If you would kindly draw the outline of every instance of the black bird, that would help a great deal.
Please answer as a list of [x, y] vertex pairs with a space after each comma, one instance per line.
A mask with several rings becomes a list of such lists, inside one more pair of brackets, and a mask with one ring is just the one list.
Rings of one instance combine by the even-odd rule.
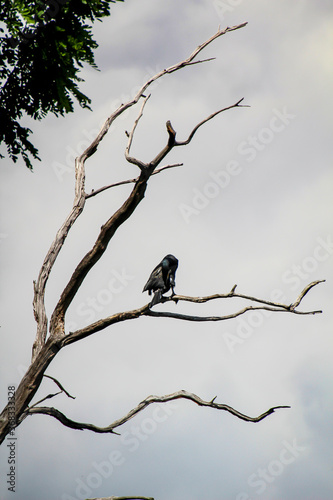
[[148, 291], [150, 296], [154, 291], [154, 296], [152, 300], [150, 305], [151, 307], [161, 301], [162, 295], [172, 289], [172, 295], [174, 295], [175, 280], [175, 276], [178, 265], [178, 261], [177, 258], [170, 254], [167, 254], [164, 258], [154, 269], [151, 274], [142, 292]]

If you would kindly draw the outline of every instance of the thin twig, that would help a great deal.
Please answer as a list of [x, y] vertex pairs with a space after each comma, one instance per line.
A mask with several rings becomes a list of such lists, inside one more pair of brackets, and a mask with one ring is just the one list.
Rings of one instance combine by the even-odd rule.
[[196, 61], [191, 62], [187, 64], [189, 66], [203, 63], [208, 62], [215, 60], [216, 60], [216, 57], [210, 57], [212, 58], [208, 58]]
[[35, 407], [44, 401], [48, 399], [50, 399], [62, 393], [64, 391], [59, 391], [59, 392], [51, 394], [48, 395], [41, 399], [31, 406], [30, 407], [30, 408], [34, 408]]
[[131, 132], [128, 135], [128, 142], [127, 146], [125, 150], [125, 157], [127, 161], [138, 166], [141, 170], [145, 168], [147, 165], [139, 160], [135, 158], [130, 156], [129, 154], [133, 139], [134, 133], [138, 124], [139, 121], [143, 115], [143, 111], [146, 104], [151, 94], [150, 94], [146, 97], [144, 97], [138, 116], [134, 122]]
[[50, 399], [62, 393], [65, 393], [69, 398], [74, 399], [76, 398], [72, 396], [68, 393], [68, 392], [57, 379], [51, 376], [45, 374], [42, 376], [50, 379], [54, 381], [58, 387], [59, 387], [60, 391], [56, 393], [50, 394], [46, 396], [31, 406], [30, 408], [33, 408], [40, 404], [42, 402], [48, 399]]
[[243, 105], [239, 104], [245, 99], [243, 98], [242, 98], [234, 104], [225, 108], [219, 110], [213, 113], [198, 124], [194, 127], [189, 136], [187, 140], [178, 142], [178, 141], [174, 144], [177, 146], [181, 146], [189, 144], [198, 129], [204, 124], [219, 114], [230, 109], [244, 107], [251, 107], [248, 105]]
[[[133, 183], [137, 182], [139, 179], [139, 177], [131, 179], [130, 179], [111, 184], [92, 191], [88, 194], [86, 194], [86, 199], [90, 198], [108, 189], [122, 185]], [[177, 164], [172, 164], [164, 166], [156, 170], [152, 173], [152, 175], [156, 175], [164, 170], [176, 167], [183, 166], [183, 163], [175, 163]]]
[[56, 384], [61, 390], [63, 392], [70, 398], [75, 399], [75, 397], [71, 396], [68, 392], [57, 379], [51, 376], [44, 374], [43, 376], [52, 380], [56, 383]]

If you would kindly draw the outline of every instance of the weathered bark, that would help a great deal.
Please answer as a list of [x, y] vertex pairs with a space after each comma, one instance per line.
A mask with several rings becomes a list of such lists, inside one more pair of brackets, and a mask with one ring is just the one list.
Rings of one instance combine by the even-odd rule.
[[[41, 383], [45, 371], [60, 349], [60, 346], [58, 340], [54, 338], [49, 338], [36, 358], [31, 364], [16, 390], [15, 397], [15, 406], [16, 422], [19, 422], [20, 418], [36, 393]], [[8, 406], [7, 404], [0, 416], [0, 444], [3, 442], [10, 429], [8, 417]]]
[[53, 336], [62, 338], [65, 334], [64, 328], [65, 314], [75, 295], [79, 289], [84, 279], [88, 273], [101, 257], [104, 253], [111, 239], [121, 224], [122, 224], [131, 216], [135, 209], [142, 200], [147, 186], [147, 181], [149, 177], [149, 171], [143, 171], [133, 190], [129, 197], [122, 206], [102, 227], [99, 235], [93, 247], [83, 258], [76, 268], [66, 287], [62, 293], [59, 301], [51, 317], [50, 324], [50, 336]]
[[[149, 79], [144, 84], [139, 90], [132, 100], [120, 105], [106, 120], [97, 136], [87, 148], [75, 161], [75, 196], [72, 210], [64, 223], [57, 233], [55, 238], [45, 258], [39, 274], [38, 278], [34, 283], [34, 297], [33, 304], [34, 314], [37, 324], [37, 330], [32, 352], [32, 362], [35, 359], [45, 342], [47, 335], [47, 331], [48, 321], [45, 308], [45, 289], [50, 273], [62, 247], [65, 241], [69, 231], [83, 210], [87, 196], [85, 193], [85, 161], [96, 152], [99, 145], [108, 131], [112, 123], [123, 113], [132, 106], [136, 104], [141, 98], [145, 98], [144, 93], [153, 82], [167, 74], [170, 74], [190, 65], [199, 64], [212, 59], [194, 61], [195, 57], [208, 45], [213, 41], [226, 33], [234, 31], [246, 26], [247, 22], [236, 26], [228, 27], [224, 30], [220, 30], [202, 44], [196, 48], [188, 58], [168, 68], [161, 71]], [[56, 334], [63, 335], [63, 319], [61, 316], [60, 304], [53, 325]], [[126, 153], [128, 154], [133, 136], [133, 132]], [[138, 167], [140, 163], [138, 160], [137, 163]]]
[[118, 434], [113, 430], [122, 425], [128, 421], [151, 404], [158, 403], [160, 404], [179, 399], [185, 399], [193, 402], [202, 407], [207, 407], [228, 412], [240, 419], [247, 422], [257, 423], [273, 413], [276, 409], [291, 408], [285, 405], [273, 407], [256, 417], [251, 417], [242, 413], [228, 405], [224, 404], [215, 403], [216, 396], [210, 401], [206, 401], [194, 394], [184, 390], [181, 390], [171, 394], [163, 396], [149, 396], [141, 402], [126, 415], [105, 427], [100, 427], [89, 423], [77, 422], [70, 419], [57, 409], [50, 407], [32, 407], [25, 413], [24, 418], [29, 415], [38, 414], [43, 414], [53, 417], [67, 427], [78, 430], [89, 430], [98, 433], [107, 433]]
[[[244, 299], [261, 304], [256, 306], [247, 306], [235, 313], [223, 316], [194, 316], [164, 311], [152, 311], [149, 304], [134, 310], [117, 313], [69, 334], [65, 336], [65, 318], [67, 310], [88, 273], [103, 255], [109, 243], [119, 227], [131, 217], [137, 207], [144, 198], [149, 179], [153, 175], [178, 164], [157, 168], [173, 148], [189, 144], [199, 127], [219, 114], [233, 108], [244, 107], [242, 98], [232, 105], [217, 111], [198, 123], [193, 129], [185, 141], [176, 141], [176, 132], [169, 120], [166, 124], [168, 139], [166, 145], [148, 164], [131, 156], [130, 151], [135, 131], [149, 97], [144, 95], [145, 90], [157, 79], [187, 66], [211, 60], [193, 61], [200, 51], [217, 38], [226, 33], [244, 27], [246, 23], [218, 32], [201, 45], [185, 60], [159, 72], [144, 84], [133, 99], [121, 105], [108, 117], [97, 136], [88, 147], [75, 161], [75, 193], [73, 207], [65, 221], [57, 233], [45, 258], [38, 277], [34, 284], [34, 293], [33, 306], [37, 327], [36, 337], [33, 345], [32, 362], [17, 388], [15, 398], [15, 421], [18, 426], [29, 414], [46, 414], [58, 419], [64, 425], [78, 429], [84, 428], [97, 432], [114, 432], [114, 428], [130, 419], [149, 404], [156, 402], [166, 402], [173, 399], [182, 398], [189, 399], [200, 405], [228, 411], [237, 417], [248, 421], [257, 422], [269, 415], [278, 407], [271, 408], [258, 417], [249, 417], [226, 405], [212, 401], [206, 402], [197, 396], [184, 391], [165, 396], [151, 396], [137, 406], [126, 415], [106, 428], [99, 428], [91, 424], [85, 424], [72, 421], [55, 409], [47, 407], [29, 406], [39, 387], [47, 368], [60, 349], [117, 323], [142, 317], [162, 317], [190, 321], [220, 321], [234, 318], [252, 309], [265, 309], [271, 311], [301, 314], [315, 314], [322, 311], [298, 311], [298, 307], [306, 293], [321, 281], [313, 282], [306, 287], [294, 303], [287, 305], [271, 302], [253, 297], [235, 293], [235, 286], [228, 294], [216, 294], [206, 297], [191, 297], [180, 295], [163, 298], [163, 303], [171, 301], [189, 301], [200, 304], [209, 300], [235, 297]], [[45, 290], [50, 273], [71, 228], [83, 210], [86, 200], [105, 190], [123, 183], [134, 183], [131, 193], [121, 206], [104, 224], [91, 250], [81, 259], [64, 289], [51, 316], [48, 339], [47, 334], [48, 319], [45, 308]], [[140, 168], [140, 173], [137, 178], [103, 187], [87, 195], [85, 191], [85, 161], [93, 155], [115, 119], [127, 109], [137, 103], [141, 98], [143, 101], [140, 112], [128, 137], [128, 142], [125, 154], [126, 160]], [[12, 421], [8, 421], [8, 404], [0, 414], [0, 444], [11, 429]], [[40, 402], [55, 396], [51, 394], [43, 398]], [[54, 380], [60, 389], [65, 391], [58, 381]]]
[[[200, 297], [192, 297], [181, 295], [175, 295], [171, 297], [164, 297], [163, 303], [172, 301], [177, 302], [182, 301], [198, 303], [203, 303], [218, 299], [241, 298], [253, 302], [261, 303], [260, 307], [247, 306], [232, 314], [221, 316], [195, 316], [165, 311], [152, 311], [149, 303], [137, 309], [121, 312], [99, 320], [81, 329], [64, 336], [51, 336], [27, 371], [16, 391], [16, 421], [18, 425], [29, 415], [38, 414], [44, 414], [52, 416], [66, 426], [75, 429], [85, 429], [97, 432], [106, 432], [115, 433], [114, 429], [128, 420], [151, 403], [164, 402], [180, 398], [190, 399], [200, 405], [228, 411], [239, 418], [252, 422], [258, 422], [272, 413], [275, 409], [283, 408], [287, 406], [278, 406], [270, 409], [258, 417], [249, 417], [224, 404], [218, 404], [213, 401], [207, 403], [197, 396], [182, 390], [167, 396], [151, 396], [147, 398], [125, 416], [105, 428], [101, 428], [91, 424], [74, 422], [54, 408], [44, 407], [28, 407], [36, 392], [47, 368], [59, 350], [117, 323], [143, 317], [162, 317], [180, 320], [205, 322], [222, 321], [234, 318], [254, 309], [267, 310], [274, 312], [288, 312], [292, 314], [319, 314], [321, 310], [307, 311], [298, 311], [297, 308], [306, 294], [315, 286], [323, 282], [323, 279], [308, 284], [293, 303], [288, 305], [280, 303], [276, 303], [243, 294], [235, 293], [236, 286], [229, 293]], [[0, 444], [4, 439], [10, 429], [6, 406], [0, 417]], [[66, 392], [60, 383], [56, 381], [59, 388]]]

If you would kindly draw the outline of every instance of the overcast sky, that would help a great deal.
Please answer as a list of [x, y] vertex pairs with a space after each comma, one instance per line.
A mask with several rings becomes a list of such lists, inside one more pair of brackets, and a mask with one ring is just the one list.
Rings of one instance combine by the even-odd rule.
[[[185, 389], [207, 400], [225, 403], [250, 416], [256, 416], [276, 405], [291, 405], [254, 425], [227, 414], [180, 400], [160, 407], [150, 407], [120, 429], [122, 437], [70, 430], [48, 416], [31, 416], [17, 430], [18, 472], [15, 495], [8, 491], [4, 479], [8, 471], [8, 447], [0, 450], [1, 498], [67, 500], [116, 495], [145, 495], [160, 500], [295, 500], [328, 500], [333, 497], [332, 462], [332, 268], [333, 258], [332, 85], [333, 7], [330, 0], [288, 2], [284, 0], [169, 1], [129, 0], [113, 5], [111, 18], [93, 26], [99, 46], [95, 57], [100, 70], [84, 69], [82, 91], [92, 98], [93, 113], [78, 108], [73, 115], [30, 124], [42, 161], [35, 164], [33, 175], [23, 166], [2, 161], [0, 246], [1, 258], [1, 404], [6, 403], [8, 385], [17, 384], [29, 363], [35, 328], [32, 310], [32, 283], [56, 232], [72, 206], [74, 191], [74, 157], [86, 147], [110, 112], [134, 95], [139, 86], [153, 74], [183, 59], [218, 29], [248, 21], [248, 26], [215, 40], [201, 55], [217, 59], [182, 70], [155, 83], [133, 142], [132, 154], [149, 162], [166, 144], [165, 122], [170, 119], [179, 139], [185, 139], [196, 124], [216, 110], [233, 104], [241, 98], [251, 107], [229, 110], [203, 126], [188, 147], [175, 149], [164, 163], [185, 163], [151, 179], [145, 198], [129, 221], [119, 229], [102, 258], [88, 276], [68, 312], [66, 328], [69, 332], [110, 314], [144, 305], [149, 298], [141, 291], [152, 269], [169, 252], [179, 259], [176, 292], [193, 296], [227, 292], [236, 284], [240, 293], [291, 304], [307, 284], [316, 279], [328, 280], [310, 291], [300, 306], [300, 311], [323, 310], [321, 315], [264, 314], [250, 313], [235, 320], [213, 323], [188, 323], [170, 319], [144, 318], [113, 326], [61, 351], [46, 372], [59, 379], [76, 400], [61, 395], [49, 402], [70, 418], [105, 426], [122, 416], [150, 394], [162, 395]], [[85, 210], [70, 233], [48, 283], [46, 302], [49, 315], [77, 263], [93, 245], [100, 227], [128, 196], [131, 186], [117, 187], [87, 201]], [[140, 109], [135, 107], [117, 122], [86, 166], [86, 191], [138, 175], [137, 168], [125, 162], [126, 135]], [[229, 300], [200, 305], [165, 304], [158, 309], [201, 314], [225, 315], [245, 306], [243, 301]], [[35, 402], [56, 389], [49, 379], [39, 389]]]

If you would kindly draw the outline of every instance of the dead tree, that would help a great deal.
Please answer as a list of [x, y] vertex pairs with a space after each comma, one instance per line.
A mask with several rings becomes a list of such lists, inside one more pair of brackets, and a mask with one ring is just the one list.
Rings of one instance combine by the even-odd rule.
[[[37, 330], [32, 352], [32, 362], [16, 390], [13, 416], [13, 405], [7, 405], [2, 412], [0, 418], [0, 444], [12, 429], [21, 424], [26, 417], [36, 414], [44, 414], [55, 418], [65, 426], [75, 429], [85, 429], [98, 433], [111, 433], [118, 434], [115, 430], [152, 403], [164, 403], [176, 399], [187, 399], [199, 405], [226, 411], [243, 420], [250, 422], [259, 422], [279, 408], [286, 408], [286, 406], [276, 406], [255, 417], [248, 416], [225, 404], [217, 403], [215, 397], [209, 401], [205, 401], [198, 396], [183, 390], [165, 396], [149, 396], [125, 415], [105, 427], [101, 427], [88, 423], [73, 421], [55, 408], [40, 404], [62, 392], [72, 397], [57, 379], [50, 377], [59, 388], [58, 392], [42, 397], [36, 404], [30, 404], [37, 392], [48, 367], [60, 350], [95, 333], [120, 322], [137, 319], [143, 316], [169, 318], [186, 321], [207, 322], [228, 320], [243, 314], [250, 310], [257, 309], [303, 315], [320, 313], [321, 311], [300, 311], [298, 308], [303, 298], [320, 280], [308, 284], [292, 304], [282, 304], [242, 294], [236, 292], [236, 284], [230, 292], [201, 297], [178, 295], [163, 298], [163, 303], [188, 301], [198, 304], [213, 300], [240, 298], [246, 301], [246, 305], [235, 314], [210, 316], [190, 315], [165, 311], [156, 311], [150, 308], [148, 304], [136, 309], [123, 311], [101, 319], [78, 330], [65, 334], [65, 322], [68, 309], [87, 275], [102, 256], [118, 228], [128, 220], [144, 197], [150, 177], [183, 164], [168, 164], [160, 166], [162, 162], [174, 148], [189, 145], [199, 128], [219, 114], [228, 110], [244, 107], [243, 97], [235, 103], [212, 114], [198, 123], [189, 134], [186, 140], [180, 141], [176, 140], [176, 132], [169, 120], [166, 124], [167, 134], [166, 145], [150, 162], [146, 163], [131, 155], [131, 147], [135, 132], [149, 98], [146, 91], [153, 82], [167, 74], [175, 72], [188, 66], [206, 62], [212, 59], [195, 60], [199, 53], [213, 41], [225, 34], [244, 27], [246, 23], [239, 25], [220, 30], [210, 38], [195, 49], [188, 58], [156, 74], [143, 85], [132, 100], [120, 105], [106, 120], [97, 136], [83, 153], [75, 161], [75, 195], [72, 209], [57, 233], [44, 260], [38, 277], [34, 284], [33, 310], [37, 326]], [[84, 209], [86, 201], [104, 191], [126, 183], [133, 183], [133, 188], [127, 199], [102, 227], [94, 245], [78, 264], [64, 289], [48, 322], [45, 306], [45, 294], [47, 282], [56, 260], [70, 230]], [[85, 161], [96, 152], [99, 145], [107, 133], [112, 123], [128, 109], [141, 101], [141, 108], [130, 132], [126, 132], [128, 139], [125, 155], [127, 161], [137, 167], [139, 171], [138, 177], [102, 187], [87, 194], [85, 190]]]

